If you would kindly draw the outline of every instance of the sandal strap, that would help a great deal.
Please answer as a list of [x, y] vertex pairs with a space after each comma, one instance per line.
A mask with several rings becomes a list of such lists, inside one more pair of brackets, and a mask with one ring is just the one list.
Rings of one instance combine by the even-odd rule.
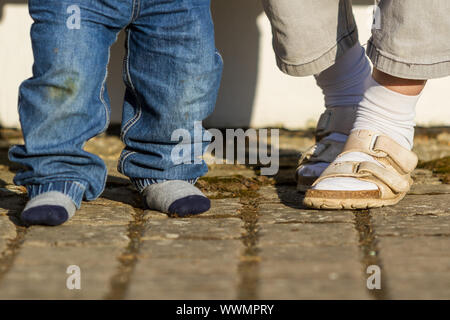
[[313, 186], [324, 179], [340, 177], [349, 177], [361, 179], [375, 183], [379, 187], [381, 191], [385, 190], [387, 185], [394, 193], [407, 192], [410, 187], [410, 181], [409, 174], [401, 175], [392, 168], [385, 168], [371, 162], [357, 162], [347, 161], [345, 162], [336, 162], [331, 164], [314, 183]]
[[340, 142], [329, 140], [322, 140], [304, 152], [299, 160], [298, 164], [299, 166], [306, 163], [323, 162], [331, 163], [342, 151], [345, 144], [344, 142]]
[[418, 159], [414, 153], [404, 148], [392, 139], [384, 135], [382, 135], [366, 130], [356, 130], [351, 133], [344, 147], [342, 154], [352, 152], [362, 152], [378, 158], [390, 158], [398, 168], [400, 168], [403, 174], [411, 173], [417, 165]]
[[367, 173], [371, 174], [384, 183], [397, 193], [409, 191], [410, 187], [410, 178], [409, 174], [401, 175], [397, 172], [382, 167], [376, 164], [369, 162], [362, 162], [358, 168], [358, 172], [363, 173]]
[[326, 136], [333, 132], [342, 134], [349, 135], [356, 117], [357, 106], [341, 106], [337, 107], [328, 107], [324, 113], [322, 113], [318, 121], [315, 133], [316, 141], [319, 141]]

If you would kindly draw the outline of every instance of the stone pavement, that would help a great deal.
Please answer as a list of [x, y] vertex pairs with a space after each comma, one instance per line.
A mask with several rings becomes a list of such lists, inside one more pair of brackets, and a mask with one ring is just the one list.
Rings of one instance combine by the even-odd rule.
[[[69, 223], [59, 227], [22, 227], [16, 217], [26, 201], [25, 189], [12, 185], [13, 173], [20, 168], [7, 160], [6, 151], [11, 144], [22, 143], [19, 131], [1, 129], [0, 155], [0, 299], [297, 299], [450, 299], [450, 187], [449, 182], [450, 130], [446, 128], [417, 129], [415, 149], [421, 159], [420, 168], [414, 172], [415, 185], [405, 199], [395, 207], [357, 211], [328, 211], [308, 210], [301, 206], [302, 195], [296, 192], [292, 177], [299, 154], [313, 143], [311, 131], [280, 131], [280, 172], [272, 178], [258, 176], [258, 166], [212, 165], [209, 173], [197, 183], [212, 198], [212, 209], [204, 215], [180, 219], [144, 209], [137, 193], [115, 167], [122, 145], [115, 135], [106, 135], [90, 140], [85, 149], [99, 154], [109, 166], [109, 176], [105, 192], [97, 201], [86, 202]], [[368, 290], [366, 284], [369, 274], [365, 271], [370, 264], [381, 267], [381, 290]], [[75, 264], [81, 269], [81, 290], [66, 288], [67, 267]]]

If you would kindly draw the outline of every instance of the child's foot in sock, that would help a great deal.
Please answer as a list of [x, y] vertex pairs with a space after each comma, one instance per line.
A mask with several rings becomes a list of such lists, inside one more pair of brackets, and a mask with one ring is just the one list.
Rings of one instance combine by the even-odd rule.
[[210, 201], [200, 190], [190, 183], [180, 180], [171, 180], [166, 182], [152, 184], [146, 187], [142, 193], [150, 209], [157, 210], [172, 215], [183, 216], [199, 214], [208, 211], [210, 208]]
[[28, 225], [43, 225], [54, 226], [61, 225], [72, 217], [76, 211], [76, 207], [71, 198], [63, 193], [55, 191], [51, 191], [49, 192], [43, 193], [29, 200], [21, 214], [21, 220]]

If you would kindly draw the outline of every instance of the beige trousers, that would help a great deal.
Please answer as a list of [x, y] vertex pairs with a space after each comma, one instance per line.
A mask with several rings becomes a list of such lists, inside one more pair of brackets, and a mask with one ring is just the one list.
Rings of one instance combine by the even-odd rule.
[[[394, 76], [411, 79], [431, 79], [450, 75], [450, 0], [380, 0], [378, 4], [378, 9], [371, 37], [368, 42], [367, 53], [376, 68]], [[262, 0], [266, 13], [270, 20], [273, 32], [273, 44], [279, 68], [285, 73], [295, 76], [305, 76], [319, 73], [329, 67], [347, 50], [358, 42], [358, 33], [352, 11], [352, 2], [348, 0]]]

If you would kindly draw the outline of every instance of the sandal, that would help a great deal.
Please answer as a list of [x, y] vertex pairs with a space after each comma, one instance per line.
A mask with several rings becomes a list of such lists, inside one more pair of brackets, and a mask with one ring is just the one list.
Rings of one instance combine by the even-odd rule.
[[331, 163], [330, 165], [315, 182], [313, 186], [324, 179], [338, 177], [350, 177], [365, 181], [371, 182], [377, 185], [378, 190], [349, 191], [339, 190], [319, 190], [311, 189], [307, 191], [303, 202], [305, 206], [321, 209], [365, 209], [397, 204], [404, 197], [409, 190], [413, 182], [410, 176], [417, 164], [418, 158], [413, 152], [404, 148], [389, 137], [366, 130], [358, 130], [351, 133], [348, 139], [343, 151], [338, 157], [351, 152], [361, 152], [369, 155], [379, 162], [382, 166], [367, 161], [359, 162], [348, 161]]
[[332, 133], [340, 133], [345, 135], [349, 135], [356, 117], [356, 106], [350, 106], [346, 107], [340, 106], [338, 107], [330, 107], [320, 116], [315, 133], [316, 144], [303, 153], [298, 163], [298, 167], [296, 170], [295, 178], [297, 182], [297, 190], [303, 192], [309, 189], [319, 176], [320, 175], [303, 175], [300, 171], [305, 165], [309, 165], [320, 162], [331, 163], [341, 152], [346, 142], [340, 142], [327, 138]]

